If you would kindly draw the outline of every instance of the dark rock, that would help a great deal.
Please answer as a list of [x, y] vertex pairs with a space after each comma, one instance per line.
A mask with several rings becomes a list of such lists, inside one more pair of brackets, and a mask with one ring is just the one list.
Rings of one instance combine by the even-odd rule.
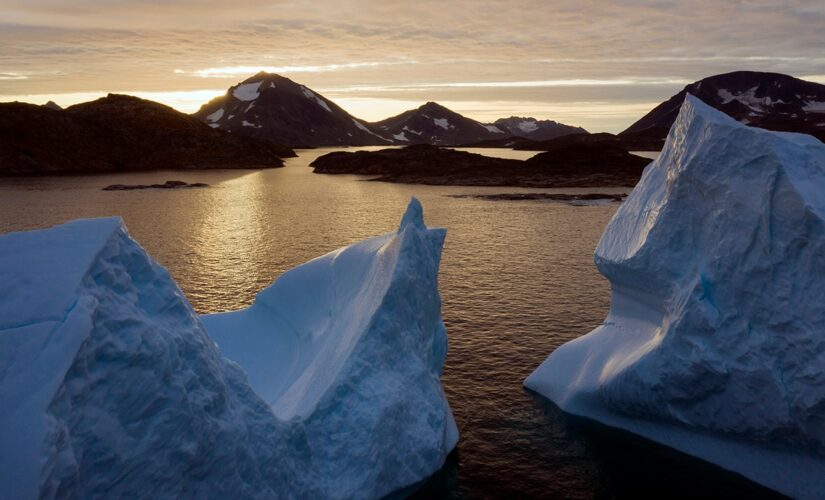
[[501, 193], [497, 194], [471, 194], [447, 195], [455, 198], [468, 198], [481, 199], [493, 201], [513, 201], [536, 200], [567, 201], [567, 202], [588, 201], [601, 201], [622, 202], [628, 195], [624, 193], [620, 194], [592, 193], [574, 194], [539, 193]]
[[135, 190], [148, 189], [171, 189], [194, 188], [199, 188], [208, 187], [209, 185], [205, 183], [191, 183], [191, 184], [181, 181], [167, 181], [162, 184], [155, 184], [147, 185], [139, 184], [135, 185], [115, 184], [104, 187], [102, 190], [107, 191]]
[[234, 135], [212, 129], [197, 119], [160, 104], [130, 96], [110, 94], [104, 98], [59, 110], [23, 103], [0, 103], [0, 175], [92, 173], [166, 169], [228, 168], [261, 168], [283, 166], [281, 157], [295, 156], [292, 150], [263, 141]]
[[504, 138], [490, 139], [481, 141], [462, 144], [457, 147], [470, 148], [497, 148], [520, 149], [530, 150], [532, 145], [538, 143], [535, 140], [522, 137], [512, 136]]
[[643, 169], [651, 160], [630, 154], [619, 146], [600, 146], [575, 144], [560, 146], [525, 161], [496, 158], [428, 145], [415, 145], [400, 149], [390, 149], [371, 152], [336, 152], [321, 156], [311, 164], [316, 173], [373, 175], [379, 181], [426, 184], [493, 186], [558, 187], [619, 186], [634, 186], [640, 177]]

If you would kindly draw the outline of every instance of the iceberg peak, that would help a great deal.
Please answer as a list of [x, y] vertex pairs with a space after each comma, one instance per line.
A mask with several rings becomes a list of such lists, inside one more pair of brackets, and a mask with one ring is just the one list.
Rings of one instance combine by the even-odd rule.
[[0, 235], [0, 356], [0, 492], [10, 498], [181, 497], [214, 498], [381, 498], [420, 482], [438, 470], [458, 441], [458, 429], [439, 381], [447, 352], [447, 333], [441, 317], [437, 275], [445, 230], [423, 227], [421, 204], [413, 199], [404, 220], [421, 229], [393, 232], [350, 245], [290, 270], [259, 294], [252, 306], [239, 311], [198, 317], [169, 274], [130, 237], [120, 218], [79, 220], [49, 229]]
[[423, 208], [417, 197], [412, 197], [399, 225], [399, 232], [403, 231], [410, 224], [419, 229], [425, 229], [426, 227], [424, 223], [423, 212]]

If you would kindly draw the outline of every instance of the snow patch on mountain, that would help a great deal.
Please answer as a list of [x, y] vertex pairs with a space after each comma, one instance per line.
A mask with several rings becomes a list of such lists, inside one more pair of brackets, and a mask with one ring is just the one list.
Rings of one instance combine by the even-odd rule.
[[305, 97], [311, 100], [314, 100], [317, 104], [328, 112], [332, 112], [331, 108], [327, 104], [327, 103], [317, 96], [314, 92], [307, 88], [301, 85], [301, 89]]
[[550, 398], [565, 411], [645, 436], [744, 475], [750, 479], [794, 498], [821, 498], [825, 493], [825, 374], [824, 309], [820, 298], [825, 295], [825, 195], [825, 145], [811, 136], [749, 128], [688, 94], [659, 157], [646, 168], [641, 180], [607, 226], [596, 250], [595, 265], [611, 281], [612, 303], [609, 315], [599, 328], [556, 349], [525, 382], [525, 386]]
[[404, 132], [402, 132], [398, 134], [393, 134], [393, 138], [394, 138], [397, 140], [409, 142], [409, 140], [406, 136]]
[[490, 132], [495, 133], [505, 133], [495, 125], [484, 124], [481, 125]]
[[538, 129], [539, 127], [536, 121], [530, 120], [526, 120], [521, 122], [516, 126], [524, 133], [529, 133], [534, 131]]
[[452, 127], [449, 123], [448, 119], [444, 118], [433, 118], [433, 123], [437, 126], [442, 128], [446, 130], [447, 130]]
[[208, 115], [206, 118], [207, 121], [214, 123], [218, 121], [223, 117], [224, 113], [224, 110], [225, 109], [221, 108]]
[[241, 101], [252, 101], [258, 98], [260, 94], [258, 90], [262, 82], [258, 81], [260, 82], [255, 82], [242, 84], [238, 85], [233, 91], [233, 96], [237, 99]]
[[391, 142], [391, 141], [375, 133], [368, 128], [362, 123], [356, 119], [353, 118], [352, 120], [356, 127], [363, 131], [368, 133], [383, 140], [387, 142]]
[[812, 113], [825, 113], [825, 101], [807, 101], [803, 108], [804, 111]]

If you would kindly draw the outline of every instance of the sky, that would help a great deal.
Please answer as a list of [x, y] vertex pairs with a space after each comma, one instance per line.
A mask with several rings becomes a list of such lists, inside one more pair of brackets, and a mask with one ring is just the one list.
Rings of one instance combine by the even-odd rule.
[[555, 120], [597, 131], [619, 132], [687, 84], [707, 76], [742, 69], [779, 72], [825, 83], [825, 1], [715, 0], [520, 1], [340, 0], [291, 1], [219, 0], [0, 0], [0, 101], [18, 100], [42, 104], [49, 100], [66, 105], [93, 99], [112, 91], [157, 100], [187, 113], [259, 70], [279, 73], [322, 93], [362, 120], [379, 120], [433, 100], [481, 122], [513, 115]]

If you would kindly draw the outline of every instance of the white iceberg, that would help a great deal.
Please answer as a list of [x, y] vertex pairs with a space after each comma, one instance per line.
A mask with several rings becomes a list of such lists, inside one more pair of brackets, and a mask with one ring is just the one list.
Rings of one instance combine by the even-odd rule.
[[825, 497], [825, 166], [825, 145], [810, 136], [749, 128], [688, 95], [671, 130], [661, 156], [646, 169], [638, 185], [610, 222], [596, 250], [595, 260], [600, 272], [612, 282], [612, 309], [601, 327], [556, 349], [525, 382], [525, 386], [549, 398], [563, 410], [647, 437], [741, 474], [758, 483], [797, 498]]
[[446, 334], [440, 315], [437, 273], [445, 230], [425, 228], [418, 202], [413, 200], [398, 232], [347, 247], [286, 273], [245, 311], [210, 316], [203, 319], [223, 347], [249, 374], [224, 357], [166, 270], [153, 261], [129, 236], [119, 218], [80, 220], [49, 229], [0, 235], [0, 490], [6, 498], [103, 497], [179, 498], [330, 498], [379, 497], [422, 481], [439, 468], [458, 440], [457, 430], [439, 381], [446, 351]]

